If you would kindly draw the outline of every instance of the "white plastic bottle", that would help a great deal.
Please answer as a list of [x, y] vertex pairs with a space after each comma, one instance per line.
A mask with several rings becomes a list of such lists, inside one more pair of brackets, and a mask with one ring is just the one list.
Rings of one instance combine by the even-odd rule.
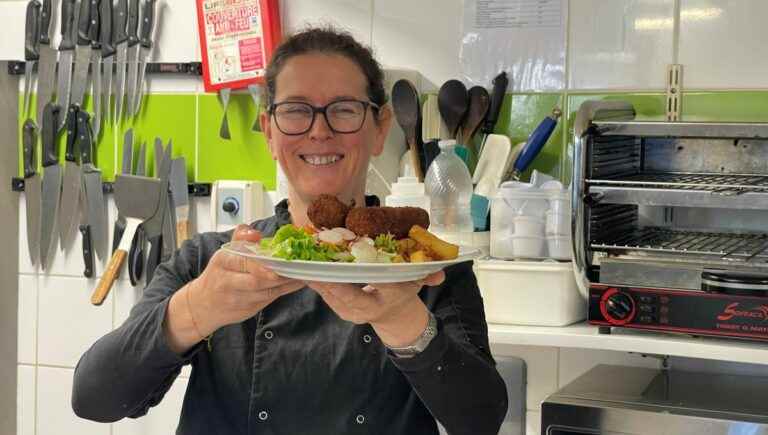
[[429, 167], [425, 179], [425, 188], [430, 200], [430, 230], [439, 233], [450, 233], [473, 232], [473, 227], [470, 204], [473, 190], [471, 177], [468, 169], [464, 162], [455, 154], [456, 140], [443, 140], [438, 143], [441, 151]]
[[396, 183], [391, 184], [391, 194], [385, 198], [385, 205], [391, 207], [400, 207], [405, 206], [418, 207], [422, 208], [428, 212], [430, 211], [429, 198], [425, 192], [425, 185], [419, 182], [416, 177], [399, 177]]

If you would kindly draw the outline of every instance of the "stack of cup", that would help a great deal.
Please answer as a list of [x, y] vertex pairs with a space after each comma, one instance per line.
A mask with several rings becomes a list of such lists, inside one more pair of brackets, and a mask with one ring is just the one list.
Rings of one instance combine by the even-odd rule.
[[557, 259], [569, 259], [572, 257], [571, 250], [571, 212], [569, 194], [568, 190], [564, 190], [562, 184], [556, 181], [552, 181], [542, 185], [542, 189], [547, 191], [548, 195], [549, 208], [545, 215], [545, 230], [548, 253], [549, 257]]

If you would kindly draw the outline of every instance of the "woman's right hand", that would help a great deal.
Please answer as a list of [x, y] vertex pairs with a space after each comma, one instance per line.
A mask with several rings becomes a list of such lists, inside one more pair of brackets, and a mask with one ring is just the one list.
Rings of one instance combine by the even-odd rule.
[[[299, 290], [305, 286], [304, 282], [281, 277], [255, 260], [218, 250], [213, 256], [200, 276], [175, 293], [169, 305], [169, 314], [166, 327], [171, 347], [180, 354], [218, 329], [226, 325], [239, 323], [253, 316], [281, 296]], [[239, 225], [233, 234], [232, 240], [259, 242], [261, 238], [260, 233], [245, 225]]]

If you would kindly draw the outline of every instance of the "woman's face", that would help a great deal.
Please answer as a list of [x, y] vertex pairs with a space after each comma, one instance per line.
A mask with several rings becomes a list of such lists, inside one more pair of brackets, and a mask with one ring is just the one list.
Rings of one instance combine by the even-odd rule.
[[[307, 203], [321, 194], [335, 195], [346, 201], [353, 199], [364, 193], [368, 164], [371, 156], [380, 155], [392, 119], [390, 110], [386, 105], [380, 112], [378, 124], [374, 119], [376, 115], [370, 107], [366, 109], [365, 120], [360, 130], [354, 133], [335, 133], [329, 126], [322, 114], [318, 113], [310, 130], [300, 135], [286, 135], [277, 127], [275, 117], [264, 112], [261, 116], [261, 121], [273, 158], [278, 161], [290, 182], [294, 193]], [[316, 107], [322, 107], [339, 100], [354, 100], [367, 101], [367, 80], [361, 69], [351, 60], [341, 55], [313, 53], [296, 56], [287, 61], [277, 77], [274, 103], [291, 102], [304, 102]]]

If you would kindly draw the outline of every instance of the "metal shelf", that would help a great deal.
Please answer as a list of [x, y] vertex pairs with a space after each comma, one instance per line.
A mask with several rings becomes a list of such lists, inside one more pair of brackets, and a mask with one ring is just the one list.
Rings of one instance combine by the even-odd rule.
[[618, 179], [586, 179], [587, 184], [632, 187], [647, 187], [682, 190], [705, 190], [713, 193], [730, 194], [739, 194], [749, 192], [768, 192], [768, 175], [744, 174], [713, 174], [691, 173], [647, 173], [625, 176]]

